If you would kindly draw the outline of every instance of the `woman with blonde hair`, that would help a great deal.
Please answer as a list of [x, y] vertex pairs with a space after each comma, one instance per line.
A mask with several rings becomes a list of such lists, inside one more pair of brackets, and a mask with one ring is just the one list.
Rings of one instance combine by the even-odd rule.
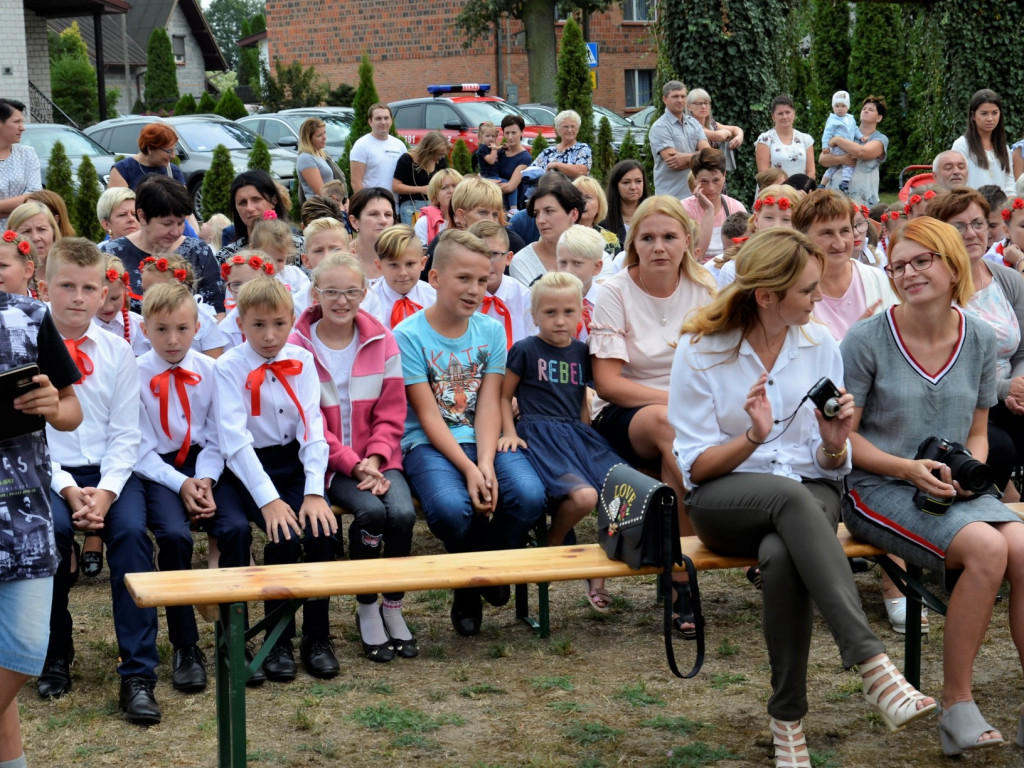
[[[1018, 653], [1024, 664], [1024, 615], [1019, 597], [1024, 593], [1024, 525], [999, 500], [997, 490], [972, 485], [933, 450], [936, 437], [967, 451], [976, 461], [985, 462], [989, 455], [988, 412], [997, 402], [997, 336], [985, 321], [964, 310], [975, 294], [971, 261], [955, 226], [927, 216], [909, 222], [892, 240], [886, 272], [902, 303], [852, 327], [841, 345], [847, 384], [855, 400], [851, 438], [855, 461], [843, 518], [853, 534], [920, 567], [936, 571], [950, 592], [944, 632], [942, 713], [938, 730], [945, 755], [1002, 744], [1001, 732], [985, 721], [972, 697], [973, 668], [992, 616], [994, 601], [1004, 578], [1011, 586], [1010, 625]], [[1017, 743], [1024, 744], [1024, 719], [1019, 719]]]
[[28, 193], [26, 197], [27, 201], [35, 201], [43, 204], [49, 209], [54, 218], [61, 237], [74, 237], [76, 233], [71, 223], [66, 203], [60, 196], [51, 190], [44, 189]]
[[[681, 324], [688, 313], [710, 301], [716, 288], [713, 276], [693, 259], [697, 228], [674, 196], [653, 196], [642, 202], [634, 215], [627, 242], [623, 268], [604, 282], [594, 311], [588, 341], [597, 396], [593, 404], [593, 426], [609, 441], [616, 453], [635, 465], [656, 467], [661, 480], [673, 488], [679, 500], [680, 529], [684, 536], [693, 533], [682, 504], [684, 484], [671, 447], [675, 435], [667, 415], [673, 348]], [[688, 587], [681, 581], [676, 588], [676, 630], [687, 639], [696, 637]]]
[[392, 189], [397, 198], [401, 223], [412, 225], [414, 216], [418, 210], [429, 202], [429, 182], [435, 174], [447, 167], [447, 158], [450, 147], [447, 138], [438, 131], [430, 131], [413, 147], [399, 158], [395, 167]]
[[620, 240], [616, 234], [600, 225], [599, 222], [604, 222], [608, 214], [608, 204], [604, 189], [598, 181], [590, 176], [580, 176], [572, 182], [583, 196], [586, 206], [577, 223], [595, 230], [602, 236], [604, 243], [604, 252], [609, 259], [614, 258], [621, 250]]
[[100, 196], [96, 206], [96, 216], [102, 228], [107, 234], [107, 239], [113, 240], [138, 231], [139, 225], [135, 210], [135, 202], [136, 196], [134, 191], [125, 187], [113, 187], [108, 189]]
[[299, 154], [296, 163], [303, 199], [319, 194], [324, 184], [335, 179], [345, 180], [344, 174], [331, 159], [325, 150], [327, 139], [326, 123], [318, 117], [310, 117], [302, 123], [299, 133], [298, 150]]
[[12, 211], [7, 221], [7, 228], [28, 239], [36, 249], [37, 261], [36, 273], [45, 274], [45, 267], [48, 254], [54, 242], [63, 238], [53, 215], [48, 207], [38, 201], [29, 201], [20, 205]]
[[763, 626], [771, 666], [773, 691], [768, 703], [777, 766], [788, 768], [811, 765], [800, 722], [808, 709], [806, 690], [808, 656], [816, 604], [838, 644], [844, 668], [857, 667], [865, 697], [894, 731], [935, 709], [936, 704], [909, 685], [885, 654], [883, 645], [870, 628], [836, 531], [840, 516], [843, 478], [851, 469], [848, 439], [854, 416], [854, 398], [839, 388], [830, 402], [829, 419], [804, 396], [824, 374], [841, 388], [844, 372], [838, 346], [824, 327], [811, 322], [824, 262], [822, 251], [806, 237], [794, 231], [771, 229], [754, 235], [739, 251], [736, 280], [683, 324], [672, 367], [668, 416], [674, 428], [674, 447], [683, 478], [690, 490], [685, 500], [696, 534], [707, 547], [720, 554], [758, 557], [764, 594]]

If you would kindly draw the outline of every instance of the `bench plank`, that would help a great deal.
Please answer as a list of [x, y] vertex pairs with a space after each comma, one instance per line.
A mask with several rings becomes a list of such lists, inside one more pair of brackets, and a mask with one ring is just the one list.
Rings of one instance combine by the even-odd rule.
[[[619, 561], [610, 560], [597, 544], [483, 552], [425, 555], [397, 558], [285, 565], [127, 574], [124, 582], [136, 603], [142, 607], [209, 604], [299, 598], [315, 598], [364, 593], [410, 591], [571, 580], [587, 578], [611, 578], [658, 573], [657, 567], [635, 571]], [[729, 557], [710, 552], [695, 536], [681, 539], [683, 552], [690, 556], [699, 571], [754, 565], [755, 557]], [[854, 540], [841, 524], [837, 535], [848, 557], [868, 557], [884, 554], [883, 550]]]

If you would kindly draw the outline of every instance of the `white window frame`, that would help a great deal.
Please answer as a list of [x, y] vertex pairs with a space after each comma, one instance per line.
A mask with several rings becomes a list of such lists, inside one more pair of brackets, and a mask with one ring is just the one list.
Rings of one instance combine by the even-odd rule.
[[[624, 71], [625, 77], [625, 109], [641, 109], [650, 105], [653, 94], [653, 90], [656, 70], [652, 69], [628, 69]], [[642, 73], [646, 73], [648, 82], [646, 87], [648, 98], [644, 99], [644, 95], [641, 80]], [[630, 95], [635, 103], [631, 103]]]
[[627, 23], [652, 23], [657, 21], [657, 0], [623, 0], [622, 5], [622, 11], [623, 21]]
[[[179, 66], [184, 66], [186, 63], [186, 39], [184, 35], [171, 35], [172, 51], [174, 58], [175, 64]], [[176, 41], [180, 41], [181, 49], [181, 54], [174, 52]]]

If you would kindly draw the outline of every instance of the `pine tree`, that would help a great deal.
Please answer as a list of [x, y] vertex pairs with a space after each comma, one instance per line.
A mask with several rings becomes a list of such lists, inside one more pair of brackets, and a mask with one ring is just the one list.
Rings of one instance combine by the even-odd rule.
[[[650, 125], [647, 128], [643, 129], [644, 141], [638, 153], [639, 157], [633, 159], [638, 159], [643, 166], [648, 188], [653, 190], [654, 166], [654, 160], [649, 139]], [[623, 145], [628, 141], [633, 142], [633, 135], [631, 131], [620, 147], [618, 160], [626, 159], [626, 155], [623, 154]]]
[[349, 155], [356, 140], [370, 132], [368, 109], [371, 105], [380, 101], [373, 78], [373, 66], [370, 61], [368, 52], [364, 52], [358, 71], [358, 84], [353, 101], [354, 119], [345, 146], [344, 152], [339, 163], [347, 178], [351, 178], [349, 162]]
[[548, 148], [549, 144], [546, 138], [542, 134], [538, 134], [533, 140], [530, 149], [532, 157], [536, 159], [544, 149]]
[[104, 234], [96, 215], [96, 207], [100, 194], [100, 184], [95, 168], [88, 155], [84, 155], [78, 169], [78, 193], [73, 210], [69, 211], [75, 231], [79, 236], [84, 237], [94, 242], [98, 242], [103, 238]]
[[[50, 73], [52, 97], [55, 104], [74, 122], [80, 124], [92, 124], [98, 119], [97, 75], [89, 60], [87, 47], [82, 39], [77, 21], [73, 23], [58, 35], [50, 35]], [[54, 118], [56, 122], [64, 122], [63, 116], [56, 112]]]
[[75, 189], [72, 166], [62, 142], [56, 141], [51, 150], [46, 179], [46, 188], [58, 195], [64, 200], [68, 208], [72, 208], [75, 198]]
[[556, 81], [556, 101], [559, 111], [572, 110], [578, 113], [581, 119], [577, 140], [582, 143], [592, 144], [594, 140], [592, 90], [588, 64], [588, 54], [581, 28], [571, 16], [564, 27], [558, 59]]
[[610, 123], [607, 117], [602, 117], [600, 121], [596, 144], [593, 154], [594, 159], [591, 174], [601, 182], [605, 182], [608, 173], [617, 160], [612, 143], [612, 133]]
[[145, 104], [141, 98], [137, 98], [133, 104], [131, 108], [131, 114], [141, 114], [145, 112]]
[[195, 98], [192, 94], [186, 93], [181, 96], [181, 97], [175, 105], [174, 110], [174, 115], [186, 115], [195, 114], [197, 110], [197, 103]]
[[209, 170], [205, 174], [201, 190], [201, 206], [203, 219], [207, 220], [216, 213], [221, 213], [230, 217], [231, 211], [230, 188], [236, 174], [228, 150], [222, 145], [218, 144], [215, 149]]
[[290, 204], [288, 216], [291, 222], [301, 223], [301, 207], [299, 191], [300, 186], [298, 169], [295, 166], [294, 177], [296, 181], [294, 189], [288, 194]]
[[146, 108], [154, 112], [171, 110], [179, 98], [176, 67], [169, 37], [163, 27], [156, 27], [150, 35], [147, 47], [147, 68], [144, 76]]
[[263, 170], [270, 173], [271, 169], [271, 157], [268, 146], [265, 141], [261, 136], [257, 136], [249, 155], [248, 160], [248, 170]]
[[230, 120], [236, 120], [249, 114], [240, 98], [233, 89], [228, 89], [223, 94], [214, 109], [214, 113]]
[[216, 108], [217, 102], [209, 92], [204, 90], [197, 104], [197, 113], [204, 114], [212, 114]]
[[630, 159], [642, 160], [640, 150], [631, 132], [625, 137], [620, 146], [618, 157], [619, 160]]
[[472, 165], [472, 158], [467, 145], [463, 139], [458, 139], [455, 143], [451, 155], [450, 162], [450, 166], [462, 174], [465, 175], [473, 172]]

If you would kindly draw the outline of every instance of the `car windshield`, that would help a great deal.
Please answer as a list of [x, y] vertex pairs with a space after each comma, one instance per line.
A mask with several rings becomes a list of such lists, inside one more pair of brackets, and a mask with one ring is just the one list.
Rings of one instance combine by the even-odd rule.
[[458, 107], [468, 120], [470, 127], [476, 127], [481, 123], [487, 121], [500, 125], [502, 119], [508, 115], [517, 115], [523, 118], [526, 125], [537, 125], [536, 121], [506, 102], [492, 101], [481, 101], [477, 102], [458, 102]]
[[213, 121], [196, 121], [185, 123], [176, 123], [171, 126], [177, 133], [188, 150], [199, 152], [212, 152], [218, 144], [224, 145], [228, 150], [251, 149], [257, 135], [236, 124]]
[[49, 157], [56, 142], [60, 141], [67, 155], [74, 157], [104, 155], [111, 154], [97, 143], [84, 135], [71, 130], [57, 127], [43, 127], [33, 126], [22, 135], [22, 142], [31, 147], [39, 157]]
[[[333, 115], [314, 115], [325, 123], [326, 131], [326, 139], [328, 144], [344, 144], [346, 141], [351, 129], [351, 119], [346, 120], [345, 116]], [[304, 116], [290, 119], [291, 123], [297, 133], [308, 117]]]
[[619, 115], [614, 113], [607, 109], [599, 106], [594, 106], [593, 109], [596, 123], [599, 123], [601, 117], [606, 117], [612, 127], [630, 128], [634, 126], [629, 122]]

